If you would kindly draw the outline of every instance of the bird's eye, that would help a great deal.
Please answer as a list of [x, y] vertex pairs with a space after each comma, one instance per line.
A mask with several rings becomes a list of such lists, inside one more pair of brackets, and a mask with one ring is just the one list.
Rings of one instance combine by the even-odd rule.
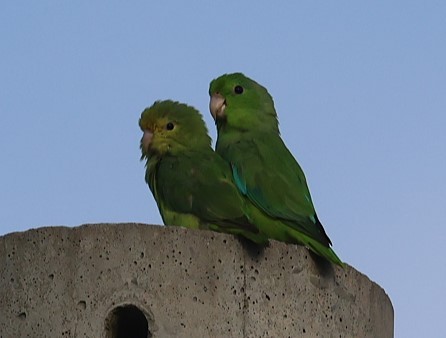
[[168, 122], [170, 123], [167, 123], [166, 128], [168, 130], [173, 130], [174, 128], [174, 124], [172, 122]]
[[234, 92], [237, 94], [242, 94], [244, 90], [244, 88], [242, 86], [238, 85], [234, 87]]

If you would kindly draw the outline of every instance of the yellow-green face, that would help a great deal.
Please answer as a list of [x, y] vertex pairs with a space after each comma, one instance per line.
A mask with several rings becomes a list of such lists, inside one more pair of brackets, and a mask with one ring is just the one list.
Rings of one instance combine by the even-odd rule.
[[144, 155], [147, 155], [154, 152], [162, 154], [166, 153], [172, 146], [175, 135], [178, 131], [175, 121], [171, 121], [167, 116], [156, 118], [155, 116], [151, 116], [150, 108], [144, 111], [139, 123], [143, 134], [141, 141], [141, 149]]
[[141, 141], [141, 149], [143, 157], [148, 157], [154, 154], [163, 155], [167, 153], [176, 154], [199, 147], [210, 147], [210, 139], [207, 134], [207, 130], [199, 112], [192, 107], [173, 101], [168, 100], [166, 101], [157, 101], [150, 107], [144, 110], [139, 121], [139, 125], [143, 133]]

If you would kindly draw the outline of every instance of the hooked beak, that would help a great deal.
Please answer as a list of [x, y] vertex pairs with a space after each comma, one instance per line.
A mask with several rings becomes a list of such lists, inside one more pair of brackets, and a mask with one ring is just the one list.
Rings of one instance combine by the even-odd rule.
[[151, 130], [145, 129], [143, 135], [141, 142], [142, 146], [144, 151], [147, 151], [149, 148], [152, 141], [153, 136], [153, 132]]
[[214, 120], [218, 119], [217, 118], [225, 116], [224, 111], [226, 107], [226, 101], [224, 97], [220, 94], [218, 93], [214, 93], [211, 97], [209, 107]]

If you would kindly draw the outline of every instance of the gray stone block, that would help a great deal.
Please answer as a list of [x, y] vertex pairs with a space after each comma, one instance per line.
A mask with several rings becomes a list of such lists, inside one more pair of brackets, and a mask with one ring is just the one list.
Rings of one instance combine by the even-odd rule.
[[393, 337], [393, 307], [383, 289], [349, 266], [344, 269], [330, 265], [314, 257], [303, 247], [275, 242], [263, 250], [243, 242], [230, 235], [172, 227], [163, 227], [140, 224], [96, 224], [73, 228], [63, 227], [50, 227], [9, 234], [0, 238], [0, 337], [100, 337], [104, 338], [147, 337]]

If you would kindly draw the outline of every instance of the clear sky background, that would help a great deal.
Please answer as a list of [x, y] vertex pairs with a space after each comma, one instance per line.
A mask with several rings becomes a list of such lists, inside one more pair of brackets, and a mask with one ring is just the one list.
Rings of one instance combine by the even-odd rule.
[[283, 138], [304, 169], [318, 214], [340, 257], [383, 287], [394, 304], [396, 337], [445, 337], [446, 264], [444, 249], [446, 238], [446, 4], [442, 1], [313, 1], [272, 1], [158, 1], [11, 1], [0, 6], [0, 234], [46, 226], [107, 222], [129, 222], [162, 223], [155, 203], [144, 181], [144, 165], [140, 160], [138, 119], [142, 110], [158, 99], [173, 99], [186, 102], [202, 111], [213, 139], [216, 131], [208, 109], [208, 87], [210, 80], [224, 73], [240, 71], [267, 87], [275, 100]]

